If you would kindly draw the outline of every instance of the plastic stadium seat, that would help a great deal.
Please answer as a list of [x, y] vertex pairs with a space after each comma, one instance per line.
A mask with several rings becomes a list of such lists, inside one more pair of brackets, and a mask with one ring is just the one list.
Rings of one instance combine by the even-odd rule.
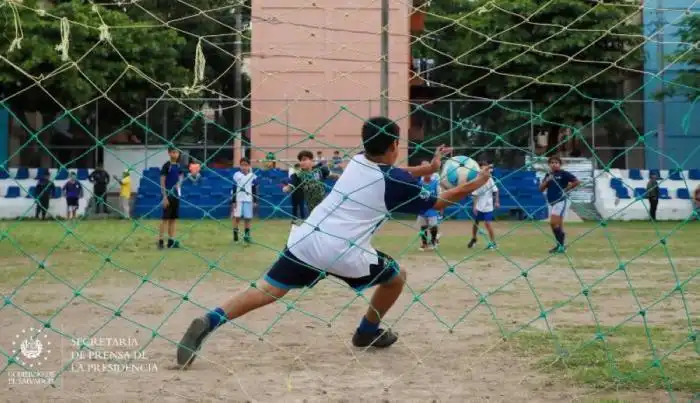
[[57, 186], [55, 188], [54, 186], [53, 192], [51, 196], [54, 199], [60, 199], [62, 196], [62, 188]]
[[621, 187], [616, 189], [616, 197], [619, 199], [629, 199], [632, 197], [630, 197], [628, 189], [624, 187]]
[[610, 184], [611, 188], [615, 189], [624, 188], [624, 185], [622, 179], [618, 178], [612, 178], [610, 182]]
[[659, 188], [659, 195], [660, 199], [671, 199], [669, 192], [667, 188]]
[[[61, 168], [57, 173], [55, 179], [56, 180], [67, 180], [69, 176], [69, 173], [67, 169], [63, 168]], [[77, 178], [80, 180], [85, 180], [88, 178], [83, 179]]]
[[662, 179], [660, 173], [661, 172], [657, 169], [650, 169], [649, 171], [649, 175], [655, 174], [657, 178], [658, 179]]
[[37, 173], [35, 177], [37, 180], [44, 177], [49, 171], [47, 168], [38, 168], [37, 171]]
[[[700, 169], [690, 169], [689, 172], [689, 179], [692, 180], [700, 180]], [[0, 174], [1, 176], [1, 172]]]
[[26, 198], [34, 198], [37, 196], [36, 193], [36, 188], [35, 186], [32, 186], [28, 189], [27, 193]]
[[79, 168], [77, 171], [77, 179], [81, 181], [88, 180], [89, 178], [90, 173], [88, 169], [84, 168]]
[[646, 194], [646, 188], [635, 188], [634, 191], [634, 196], [644, 198]]
[[8, 171], [3, 167], [4, 168], [0, 168], [0, 180], [9, 179], [10, 177], [10, 175]]
[[675, 169], [669, 172], [669, 179], [672, 180], [683, 180], [682, 173], [683, 175], [683, 171], [679, 169]]
[[639, 169], [630, 169], [629, 172], [629, 179], [634, 180], [643, 180], [643, 178]]
[[15, 179], [20, 180], [30, 179], [29, 178], [29, 172], [28, 168], [24, 167], [21, 167], [20, 169], [19, 167], [15, 176]]
[[685, 200], [689, 200], [690, 198], [690, 194], [688, 189], [686, 188], [679, 188], [677, 191], [677, 198], [680, 199]]
[[16, 198], [20, 197], [20, 188], [17, 186], [10, 186], [7, 190], [7, 192], [5, 196], [5, 198]]

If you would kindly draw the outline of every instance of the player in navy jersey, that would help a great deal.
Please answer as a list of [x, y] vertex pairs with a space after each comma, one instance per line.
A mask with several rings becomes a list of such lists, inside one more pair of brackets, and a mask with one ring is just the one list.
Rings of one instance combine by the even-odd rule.
[[181, 183], [184, 176], [184, 172], [178, 161], [180, 156], [180, 151], [173, 147], [168, 147], [169, 160], [161, 168], [160, 180], [163, 211], [159, 234], [158, 245], [159, 250], [164, 248], [164, 242], [163, 237], [167, 228], [168, 236], [167, 248], [179, 248], [179, 242], [175, 239], [176, 225], [176, 221], [179, 217], [179, 213], [181, 190]]
[[580, 182], [573, 174], [561, 168], [562, 162], [559, 157], [550, 157], [548, 161], [550, 172], [546, 174], [540, 186], [540, 191], [544, 192], [546, 189], [546, 199], [550, 207], [550, 222], [551, 228], [557, 242], [556, 246], [549, 251], [551, 253], [561, 253], [565, 251], [565, 234], [563, 230], [563, 221], [570, 204], [568, 197], [568, 192], [578, 186]]
[[472, 181], [443, 192], [439, 199], [422, 189], [418, 178], [439, 171], [443, 147], [436, 151], [432, 163], [403, 169], [394, 166], [399, 155], [399, 126], [386, 117], [375, 117], [365, 122], [362, 128], [362, 137], [364, 152], [353, 157], [331, 191], [300, 225], [292, 227], [286, 247], [264, 277], [246, 290], [228, 299], [219, 307], [193, 320], [180, 342], [177, 351], [177, 362], [183, 369], [191, 364], [206, 337], [226, 321], [232, 321], [254, 310], [280, 299], [293, 289], [312, 287], [319, 281], [329, 275], [342, 280], [358, 293], [376, 286], [371, 304], [352, 338], [353, 346], [387, 348], [397, 341], [398, 337], [393, 331], [380, 329], [380, 322], [402, 292], [407, 273], [388, 255], [373, 248], [371, 242], [374, 235], [393, 213], [417, 214], [431, 208], [439, 209], [461, 200], [490, 179], [490, 169], [485, 169]]
[[77, 211], [79, 208], [79, 201], [83, 196], [83, 191], [82, 184], [76, 178], [76, 174], [72, 171], [69, 176], [69, 180], [64, 184], [63, 189], [67, 207], [67, 214], [66, 216], [68, 220], [75, 219], [77, 216]]

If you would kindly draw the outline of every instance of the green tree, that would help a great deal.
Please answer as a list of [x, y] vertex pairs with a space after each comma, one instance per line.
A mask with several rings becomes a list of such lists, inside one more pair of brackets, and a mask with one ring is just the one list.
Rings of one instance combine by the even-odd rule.
[[[426, 20], [426, 33], [420, 40], [421, 45], [417, 50], [418, 55], [435, 59], [437, 68], [433, 74], [434, 80], [458, 97], [525, 99], [533, 101], [533, 113], [546, 122], [556, 122], [549, 129], [550, 135], [556, 136], [558, 123], [571, 127], [578, 120], [587, 121], [592, 114], [591, 99], [622, 99], [621, 84], [630, 77], [629, 71], [641, 70], [641, 27], [636, 18], [641, 18], [638, 8], [624, 5], [576, 0], [561, 0], [545, 4], [537, 0], [507, 0], [496, 2], [484, 0], [434, 0], [430, 7], [430, 14]], [[479, 114], [491, 117], [476, 124], [491, 133], [503, 131], [495, 128], [504, 125], [510, 127], [530, 112], [523, 106], [517, 107], [505, 100], [487, 112], [483, 104], [475, 104], [476, 112], [467, 108], [460, 113], [464, 116]], [[483, 136], [472, 136], [468, 143], [492, 143], [493, 133]], [[509, 135], [508, 141], [512, 143], [528, 143]], [[527, 138], [529, 127], [514, 135]]]
[[120, 108], [129, 115], [136, 116], [143, 111], [146, 97], [162, 96], [165, 90], [186, 87], [192, 80], [192, 72], [178, 63], [178, 58], [185, 41], [177, 32], [166, 27], [155, 27], [132, 20], [123, 12], [80, 1], [62, 2], [44, 10], [38, 1], [29, 0], [22, 3], [6, 3], [2, 31], [3, 37], [8, 39], [0, 43], [0, 53], [7, 58], [0, 66], [0, 81], [5, 105], [17, 113], [23, 111], [38, 111], [49, 114], [76, 108], [72, 113], [81, 118], [93, 112], [94, 108], [78, 108], [100, 97], [100, 120], [108, 120], [122, 114], [117, 112]]
[[675, 79], [660, 96], [682, 96], [691, 101], [696, 101], [700, 96], [700, 49], [697, 44], [700, 44], [700, 14], [692, 14], [687, 16], [681, 21], [677, 36], [684, 45], [679, 46], [676, 52], [668, 58], [668, 61], [675, 64], [685, 64], [687, 67], [679, 71], [678, 75]]

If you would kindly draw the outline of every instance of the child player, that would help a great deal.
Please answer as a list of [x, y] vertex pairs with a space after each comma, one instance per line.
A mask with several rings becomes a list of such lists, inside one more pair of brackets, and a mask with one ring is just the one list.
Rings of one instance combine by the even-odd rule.
[[233, 197], [232, 202], [234, 203], [233, 216], [233, 238], [234, 242], [239, 242], [239, 228], [240, 220], [244, 219], [244, 234], [243, 239], [245, 243], [250, 243], [251, 239], [250, 237], [251, 221], [253, 217], [254, 206], [257, 195], [257, 176], [252, 172], [249, 160], [245, 157], [240, 159], [240, 170], [233, 175]]
[[[419, 213], [417, 220], [420, 229], [421, 245], [420, 250], [433, 249], [437, 246], [438, 238], [438, 226], [439, 212], [432, 207]], [[421, 183], [424, 190], [429, 193], [431, 197], [437, 198], [439, 183], [434, 174], [422, 176]], [[423, 166], [430, 166], [430, 161], [425, 160], [421, 162]], [[428, 238], [428, 232], [430, 232], [430, 244]]]
[[573, 174], [561, 168], [562, 162], [559, 157], [553, 156], [548, 159], [548, 163], [550, 172], [546, 174], [540, 186], [540, 191], [544, 192], [546, 189], [546, 199], [550, 207], [550, 222], [551, 228], [557, 242], [556, 246], [549, 251], [551, 253], [563, 253], [565, 250], [565, 234], [563, 230], [563, 220], [569, 207], [568, 192], [578, 186], [580, 182]]
[[67, 212], [66, 216], [68, 220], [75, 219], [77, 216], [77, 211], [79, 207], [79, 201], [83, 196], [83, 191], [82, 184], [77, 180], [74, 172], [70, 172], [69, 180], [63, 185], [63, 191], [65, 196], [67, 208]]
[[180, 156], [180, 151], [173, 147], [168, 147], [169, 160], [161, 167], [160, 181], [163, 211], [159, 235], [158, 246], [159, 250], [164, 248], [164, 242], [163, 237], [167, 227], [168, 237], [167, 248], [179, 248], [179, 242], [175, 239], [176, 221], [179, 217], [179, 213], [181, 190], [181, 183], [184, 176], [184, 172], [178, 161]]
[[[488, 233], [490, 241], [486, 249], [495, 249], [496, 245], [494, 232], [492, 226], [492, 222], [494, 218], [494, 208], [500, 208], [498, 188], [492, 178], [484, 185], [473, 193], [473, 203], [474, 223], [472, 227], [472, 238], [468, 244], [468, 248], [472, 248], [477, 242], [477, 234], [480, 222], [483, 221]], [[482, 169], [490, 164], [483, 161], [479, 164]]]
[[299, 168], [290, 178], [290, 184], [282, 188], [286, 192], [301, 190], [308, 209], [309, 213], [326, 197], [326, 188], [323, 181], [329, 178], [333, 179], [337, 179], [339, 175], [331, 173], [325, 162], [320, 162], [315, 165], [313, 153], [307, 150], [303, 150], [298, 153]]
[[442, 193], [439, 200], [423, 191], [417, 178], [434, 173], [439, 169], [443, 149], [438, 149], [431, 164], [403, 169], [393, 166], [399, 154], [398, 140], [400, 127], [386, 117], [374, 117], [365, 122], [362, 128], [363, 152], [353, 157], [331, 192], [310, 214], [300, 226], [292, 226], [286, 247], [264, 277], [246, 290], [229, 298], [214, 310], [192, 321], [177, 348], [177, 362], [183, 369], [191, 364], [206, 337], [227, 321], [233, 321], [248, 313], [282, 298], [292, 289], [312, 287], [328, 274], [345, 282], [358, 293], [376, 286], [370, 306], [352, 338], [352, 343], [358, 347], [390, 347], [399, 337], [389, 329], [384, 330], [379, 327], [382, 319], [400, 295], [406, 280], [406, 273], [390, 256], [374, 249], [371, 244], [374, 233], [389, 219], [392, 212], [417, 214], [430, 208], [441, 208], [452, 202], [457, 202], [486, 182], [490, 176], [489, 170], [482, 171], [474, 181], [460, 185]]

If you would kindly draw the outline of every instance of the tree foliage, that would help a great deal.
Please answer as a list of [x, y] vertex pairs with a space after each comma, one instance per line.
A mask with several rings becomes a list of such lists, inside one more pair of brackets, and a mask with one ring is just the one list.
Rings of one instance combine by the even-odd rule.
[[[3, 15], [2, 36], [9, 39], [0, 43], [0, 53], [8, 59], [0, 64], [0, 81], [4, 100], [13, 110], [55, 112], [78, 107], [104, 95], [129, 114], [137, 114], [143, 110], [144, 100], [152, 96], [161, 96], [166, 89], [186, 86], [193, 79], [190, 70], [172, 60], [177, 60], [186, 42], [177, 32], [166, 27], [150, 26], [131, 18], [125, 13], [80, 1], [62, 2], [43, 11], [37, 1], [27, 1], [12, 6], [16, 12], [10, 12], [10, 3], [5, 3]], [[67, 54], [66, 59], [56, 47], [62, 43]]]
[[683, 43], [671, 57], [669, 57], [669, 62], [676, 64], [682, 64], [685, 68], [681, 69], [673, 82], [665, 92], [660, 96], [681, 96], [685, 97], [691, 101], [697, 100], [700, 96], [700, 14], [692, 14], [687, 16], [681, 21], [678, 33], [679, 40]]
[[[630, 77], [630, 71], [641, 71], [643, 39], [639, 22], [639, 9], [627, 2], [619, 4], [573, 0], [562, 0], [546, 3], [536, 0], [506, 0], [495, 2], [484, 0], [435, 0], [431, 4], [426, 22], [426, 32], [417, 51], [421, 57], [435, 58], [437, 68], [433, 74], [437, 82], [453, 91], [456, 97], [471, 97], [493, 99], [519, 99], [532, 100], [534, 112], [546, 121], [572, 126], [576, 120], [591, 118], [591, 99], [621, 98], [621, 83]], [[509, 112], [504, 114], [505, 118], [517, 115]]]

